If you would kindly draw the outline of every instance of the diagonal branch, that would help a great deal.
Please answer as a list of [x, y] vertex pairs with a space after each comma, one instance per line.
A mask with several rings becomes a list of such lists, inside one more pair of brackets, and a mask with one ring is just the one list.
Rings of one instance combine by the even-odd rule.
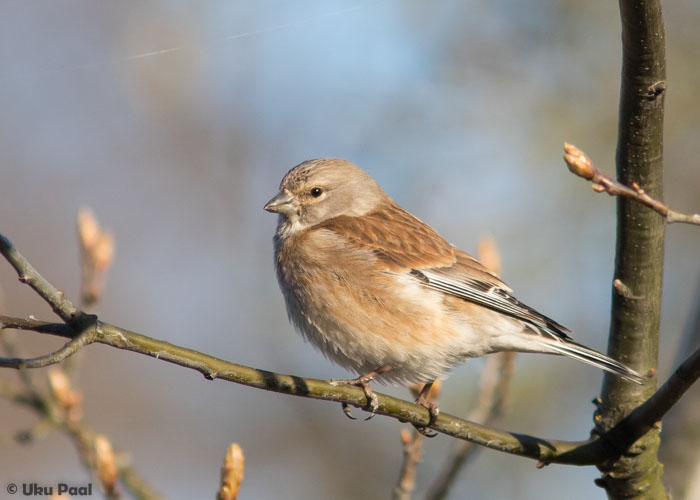
[[[33, 358], [5, 357], [0, 357], [0, 367], [5, 367], [18, 369], [37, 368], [41, 368], [59, 363], [76, 352], [82, 347], [94, 341], [94, 335], [91, 330], [87, 329], [76, 336], [59, 349], [51, 353]], [[3, 327], [1, 322], [0, 327]]]
[[[96, 317], [75, 310], [70, 325], [56, 325], [35, 320], [0, 316], [0, 327], [34, 331], [74, 339], [85, 336], [85, 342], [96, 342], [139, 353], [201, 372], [208, 380], [221, 379], [260, 389], [303, 397], [339, 402], [362, 408], [366, 407], [366, 396], [361, 388], [349, 385], [335, 386], [326, 381], [276, 373], [228, 362], [212, 356], [149, 337], [98, 321]], [[597, 439], [577, 442], [550, 440], [498, 430], [443, 413], [439, 414], [430, 428], [441, 433], [478, 444], [492, 449], [538, 460], [542, 463], [557, 463], [577, 465], [594, 465], [624, 453], [628, 446], [654, 426], [682, 395], [700, 376], [700, 353], [696, 351], [671, 377], [660, 390], [615, 426]], [[376, 413], [421, 426], [429, 426], [430, 416], [426, 407], [377, 393], [379, 405]], [[9, 241], [0, 234], [0, 253], [10, 257], [20, 276], [27, 275], [27, 268], [39, 276]], [[50, 304], [63, 297], [57, 289], [44, 280], [38, 291]]]
[[[65, 370], [76, 357], [69, 357], [94, 339], [94, 330], [98, 325], [96, 317], [78, 311], [69, 324], [45, 325], [31, 317], [16, 324], [12, 321], [0, 321], [0, 343], [9, 357], [0, 359], [0, 365], [18, 368], [20, 378], [24, 384], [24, 390], [8, 385], [0, 385], [0, 396], [29, 407], [36, 411], [40, 419], [29, 429], [18, 433], [16, 439], [22, 443], [37, 439], [55, 429], [61, 429], [72, 441], [83, 464], [98, 479], [106, 498], [115, 499], [122, 498], [116, 482], [118, 475], [124, 488], [135, 498], [141, 500], [155, 500], [162, 498], [133, 467], [127, 455], [123, 452], [115, 453], [107, 438], [91, 430], [82, 419], [82, 393], [71, 388], [69, 379]], [[86, 217], [84, 210], [78, 224], [81, 244], [81, 266], [83, 278], [83, 302], [87, 305], [94, 305], [101, 295], [101, 286], [113, 254], [114, 241], [112, 235], [102, 231], [94, 216]], [[36, 358], [24, 358], [12, 339], [2, 333], [4, 328], [24, 328], [28, 326], [43, 333], [50, 333], [66, 337], [71, 340], [56, 352]], [[3, 252], [18, 271], [21, 281], [33, 283], [36, 290], [56, 309], [63, 307], [63, 313], [70, 314], [74, 308], [69, 301], [64, 301], [62, 293], [54, 288], [36, 273], [10, 243], [3, 239], [0, 243]], [[49, 393], [38, 388], [33, 375], [47, 374]], [[35, 368], [56, 363], [63, 361], [62, 368], [55, 367], [41, 374], [24, 368]]]
[[[594, 465], [624, 453], [627, 448], [657, 423], [684, 393], [700, 376], [700, 351], [697, 351], [682, 364], [657, 393], [609, 431], [596, 439], [576, 442], [547, 439], [495, 429], [444, 413], [440, 414], [430, 428], [441, 433], [500, 451], [537, 460], [544, 464], [555, 463], [577, 465]], [[200, 372], [209, 380], [220, 379], [264, 390], [303, 397], [345, 403], [361, 408], [366, 406], [365, 395], [361, 388], [350, 386], [335, 386], [323, 380], [281, 374], [228, 362], [212, 356], [100, 322], [95, 334], [95, 342], [146, 355]], [[429, 422], [428, 411], [422, 406], [376, 392], [379, 403], [376, 413], [424, 426]], [[14, 324], [15, 328], [71, 337], [70, 327], [28, 320], [0, 316], [0, 325]]]
[[417, 469], [423, 456], [422, 447], [422, 442], [426, 436], [419, 431], [415, 429], [411, 432], [407, 428], [403, 428], [400, 433], [400, 437], [403, 447], [403, 458], [397, 483], [392, 492], [392, 500], [410, 500], [413, 491], [415, 487], [415, 478]]
[[95, 335], [93, 329], [98, 323], [96, 316], [86, 314], [75, 307], [72, 302], [65, 297], [63, 293], [41, 276], [25, 258], [4, 235], [0, 234], [0, 252], [17, 272], [20, 282], [27, 284], [33, 289], [51, 306], [52, 310], [68, 324], [72, 326], [75, 332], [70, 341], [61, 348], [54, 352], [34, 358], [0, 358], [0, 367], [9, 367], [18, 369], [43, 367], [58, 363], [75, 353], [83, 346], [94, 341]]
[[27, 284], [39, 294], [51, 307], [56, 314], [67, 323], [74, 321], [76, 317], [80, 315], [80, 311], [64, 296], [63, 292], [59, 291], [37, 272], [26, 259], [12, 244], [4, 235], [0, 234], [0, 252], [17, 272], [20, 282]]
[[592, 182], [593, 189], [597, 192], [605, 192], [612, 196], [622, 196], [642, 203], [663, 216], [667, 223], [684, 223], [700, 225], [700, 214], [686, 214], [673, 210], [661, 201], [650, 196], [634, 181], [631, 188], [621, 183], [597, 169], [590, 158], [582, 151], [572, 144], [564, 143], [564, 159], [570, 171], [576, 175]]

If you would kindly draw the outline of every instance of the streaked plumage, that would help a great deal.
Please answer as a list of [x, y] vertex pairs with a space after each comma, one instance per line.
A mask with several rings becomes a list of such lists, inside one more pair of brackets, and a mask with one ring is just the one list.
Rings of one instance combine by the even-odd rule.
[[276, 269], [290, 319], [303, 336], [333, 361], [358, 374], [363, 374], [388, 365], [393, 368], [378, 376], [379, 380], [401, 383], [429, 382], [445, 376], [454, 363], [499, 351], [535, 352], [566, 355], [611, 372], [628, 380], [641, 383], [641, 375], [617, 361], [574, 342], [565, 327], [518, 301], [503, 282], [472, 257], [448, 243], [438, 233], [395, 203], [370, 176], [350, 162], [334, 159], [306, 161], [290, 170], [281, 182], [279, 194], [265, 206], [266, 210], [279, 213], [278, 229], [274, 240]]

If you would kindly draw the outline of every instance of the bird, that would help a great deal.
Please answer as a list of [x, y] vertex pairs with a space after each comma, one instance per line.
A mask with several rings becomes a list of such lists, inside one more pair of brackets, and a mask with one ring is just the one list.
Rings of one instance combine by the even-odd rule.
[[448, 242], [431, 227], [397, 204], [368, 173], [349, 161], [331, 158], [307, 160], [289, 170], [281, 181], [278, 192], [263, 208], [279, 216], [273, 241], [276, 273], [290, 321], [305, 339], [332, 361], [359, 376], [352, 379], [331, 381], [356, 385], [363, 388], [371, 418], [379, 403], [369, 382], [401, 384], [425, 383], [416, 401], [428, 409], [432, 425], [440, 410], [427, 396], [433, 381], [447, 377], [453, 366], [465, 360], [503, 351], [564, 355], [603, 369], [628, 381], [641, 384], [645, 381], [639, 373], [618, 361], [574, 341], [567, 328], [519, 301], [505, 283], [476, 259]]

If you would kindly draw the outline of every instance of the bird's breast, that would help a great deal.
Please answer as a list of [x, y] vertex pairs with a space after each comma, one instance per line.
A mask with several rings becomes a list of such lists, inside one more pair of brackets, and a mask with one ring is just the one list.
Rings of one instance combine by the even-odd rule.
[[[413, 275], [388, 270], [371, 251], [359, 248], [330, 234], [306, 234], [280, 241], [276, 253], [276, 264], [279, 283], [285, 298], [288, 315], [302, 335], [331, 359], [344, 366], [358, 372], [369, 371], [384, 364], [420, 366], [407, 370], [425, 375], [443, 373], [456, 359], [454, 346], [457, 334], [453, 320], [444, 307], [441, 293], [425, 288]], [[396, 378], [409, 379], [400, 370], [395, 373]], [[425, 368], [432, 364], [434, 368]]]

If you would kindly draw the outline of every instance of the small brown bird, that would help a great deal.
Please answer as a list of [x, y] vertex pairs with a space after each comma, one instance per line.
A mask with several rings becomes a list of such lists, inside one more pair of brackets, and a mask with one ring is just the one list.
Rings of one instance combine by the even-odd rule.
[[278, 280], [285, 299], [289, 318], [302, 335], [332, 361], [360, 375], [357, 379], [337, 383], [351, 383], [363, 387], [372, 411], [378, 403], [368, 384], [372, 380], [399, 383], [427, 383], [417, 401], [427, 407], [434, 420], [438, 409], [425, 398], [432, 382], [446, 375], [454, 363], [500, 351], [515, 351], [567, 355], [639, 384], [644, 381], [638, 373], [619, 362], [573, 341], [568, 329], [517, 300], [506, 285], [474, 258], [451, 245], [429, 226], [396, 204], [367, 173], [348, 161], [336, 159], [317, 159], [304, 162], [290, 170], [282, 180], [278, 194], [265, 205], [265, 210], [280, 214], [274, 242], [274, 254]]

